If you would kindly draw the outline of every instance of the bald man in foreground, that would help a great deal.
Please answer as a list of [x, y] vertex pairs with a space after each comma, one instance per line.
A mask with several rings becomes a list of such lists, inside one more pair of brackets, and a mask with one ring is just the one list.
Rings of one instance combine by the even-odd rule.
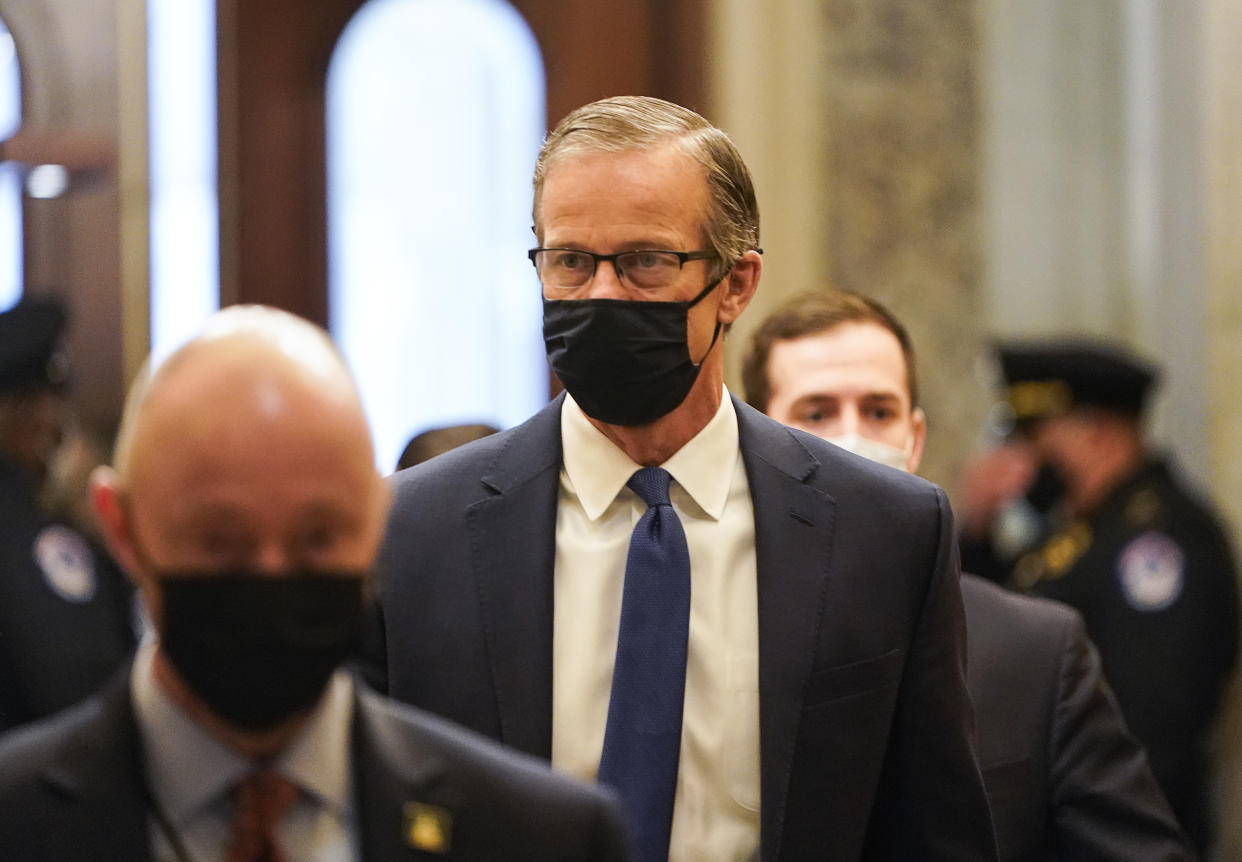
[[138, 584], [157, 635], [143, 644], [128, 673], [83, 706], [0, 739], [0, 860], [25, 860], [393, 860], [443, 857], [474, 860], [615, 860], [626, 858], [617, 814], [604, 792], [553, 774], [544, 766], [431, 717], [367, 692], [338, 667], [356, 642], [367, 580], [388, 510], [389, 494], [376, 469], [368, 427], [354, 384], [325, 332], [282, 311], [254, 306], [227, 308], [195, 339], [138, 381], [127, 401], [113, 469], [101, 468], [93, 480], [92, 497], [115, 554]]

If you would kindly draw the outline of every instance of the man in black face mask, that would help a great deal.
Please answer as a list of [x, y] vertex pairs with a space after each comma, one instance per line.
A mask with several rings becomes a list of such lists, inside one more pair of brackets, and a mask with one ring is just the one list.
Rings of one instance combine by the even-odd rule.
[[391, 860], [441, 855], [474, 860], [623, 860], [621, 824], [607, 797], [487, 741], [367, 692], [336, 668], [356, 644], [367, 582], [390, 497], [375, 465], [369, 432], [354, 385], [326, 333], [284, 312], [252, 306], [221, 311], [204, 333], [141, 379], [127, 403], [113, 469], [101, 468], [93, 483], [93, 500], [115, 552], [140, 586], [155, 634], [142, 645], [129, 673], [85, 706], [6, 738], [0, 749], [0, 854], [4, 860]]
[[[986, 454], [968, 470], [972, 480], [962, 501], [963, 521], [976, 527], [973, 535], [964, 533], [964, 554], [988, 560], [989, 528], [1004, 522], [995, 515], [1042, 499], [1049, 516], [1034, 534], [1037, 541], [1006, 570], [1008, 585], [1063, 601], [1081, 611], [1127, 723], [1147, 749], [1153, 770], [1181, 823], [1205, 855], [1212, 845], [1210, 741], [1218, 707], [1238, 649], [1237, 586], [1232, 554], [1215, 512], [1187, 485], [1174, 464], [1149, 450], [1143, 431], [1144, 410], [1156, 378], [1155, 368], [1119, 346], [1088, 340], [1002, 343], [999, 357], [1017, 434], [1003, 451]], [[1013, 473], [989, 468], [1014, 464]]]
[[691, 111], [653, 98], [621, 97], [590, 104], [568, 115], [548, 137], [536, 166], [532, 261], [543, 289], [546, 353], [568, 392], [522, 425], [397, 474], [395, 505], [381, 559], [385, 662], [390, 693], [552, 761], [561, 770], [618, 787], [643, 860], [993, 859], [994, 842], [971, 741], [971, 713], [964, 687], [962, 613], [949, 507], [943, 492], [911, 476], [886, 473], [815, 438], [786, 429], [729, 396], [723, 384], [723, 335], [754, 296], [761, 270], [758, 216], [750, 175], [728, 136]]

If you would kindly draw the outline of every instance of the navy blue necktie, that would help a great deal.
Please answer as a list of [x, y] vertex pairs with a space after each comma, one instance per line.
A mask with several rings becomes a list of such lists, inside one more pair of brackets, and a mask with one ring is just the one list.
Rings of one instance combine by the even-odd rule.
[[639, 862], [666, 862], [668, 855], [680, 749], [690, 602], [690, 562], [684, 531], [669, 499], [670, 473], [660, 468], [640, 468], [627, 483], [649, 506], [631, 534], [625, 575], [620, 626], [599, 779], [617, 790], [639, 850]]

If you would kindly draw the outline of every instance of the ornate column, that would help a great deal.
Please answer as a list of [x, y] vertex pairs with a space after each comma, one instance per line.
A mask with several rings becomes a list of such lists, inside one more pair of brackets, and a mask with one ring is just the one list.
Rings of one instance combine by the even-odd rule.
[[830, 285], [876, 296], [908, 325], [920, 356], [922, 399], [932, 427], [923, 474], [951, 488], [956, 465], [973, 443], [990, 398], [973, 373], [984, 327], [980, 285], [978, 95], [979, 40], [976, 3], [969, 0], [936, 0], [915, 4], [894, 0], [812, 2], [804, 0], [765, 5], [726, 0], [716, 10], [713, 119], [733, 135], [756, 176], [764, 225], [765, 273], [758, 298], [734, 331], [730, 370], [735, 369], [748, 333], [768, 309], [793, 292]]

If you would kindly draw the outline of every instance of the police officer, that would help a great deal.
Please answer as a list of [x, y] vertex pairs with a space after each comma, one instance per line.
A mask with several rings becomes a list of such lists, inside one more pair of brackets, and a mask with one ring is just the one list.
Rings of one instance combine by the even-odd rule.
[[118, 666], [132, 648], [129, 589], [115, 565], [78, 530], [48, 513], [40, 504], [54, 456], [63, 438], [67, 400], [67, 369], [59, 348], [67, 317], [61, 304], [52, 298], [26, 298], [0, 316], [0, 731], [38, 718], [75, 703], [94, 691]]
[[[963, 485], [963, 558], [978, 566], [980, 545], [987, 552], [1024, 535], [1031, 547], [1018, 555], [1007, 576], [1010, 585], [1069, 603], [1082, 613], [1129, 726], [1148, 750], [1152, 767], [1180, 821], [1203, 850], [1209, 845], [1208, 742], [1220, 698], [1239, 645], [1235, 564], [1217, 516], [1206, 501], [1189, 489], [1170, 464], [1150, 452], [1143, 439], [1142, 418], [1157, 370], [1126, 351], [1093, 341], [1003, 344], [998, 351], [1017, 433], [1013, 441], [969, 468]], [[967, 534], [982, 524], [993, 529], [991, 537]]]

